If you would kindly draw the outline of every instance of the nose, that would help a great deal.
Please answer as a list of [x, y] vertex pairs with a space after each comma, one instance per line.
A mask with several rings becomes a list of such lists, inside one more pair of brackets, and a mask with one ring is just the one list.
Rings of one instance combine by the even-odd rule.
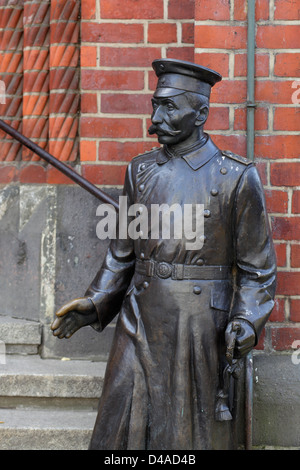
[[151, 118], [152, 123], [155, 124], [159, 124], [163, 122], [163, 120], [161, 108], [160, 106], [157, 106], [153, 111]]

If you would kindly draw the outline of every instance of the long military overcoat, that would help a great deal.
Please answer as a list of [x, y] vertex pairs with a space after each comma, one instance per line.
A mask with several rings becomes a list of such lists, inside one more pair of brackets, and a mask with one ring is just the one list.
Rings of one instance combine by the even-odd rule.
[[151, 226], [146, 236], [138, 239], [119, 239], [112, 241], [102, 267], [86, 293], [96, 305], [99, 321], [95, 327], [101, 331], [119, 312], [90, 449], [145, 449], [149, 450], [230, 449], [235, 448], [231, 431], [231, 422], [218, 422], [215, 418], [216, 396], [221, 385], [225, 351], [224, 332], [229, 319], [235, 317], [244, 319], [253, 326], [257, 339], [273, 307], [276, 276], [275, 256], [268, 223], [262, 186], [255, 165], [244, 158], [219, 150], [209, 137], [204, 145], [181, 154], [172, 153], [166, 146], [134, 158], [128, 167], [124, 188], [130, 205], [136, 203], [150, 209], [152, 204], [204, 204], [204, 230], [203, 247], [196, 249], [187, 249], [185, 237], [167, 239], [151, 237]]

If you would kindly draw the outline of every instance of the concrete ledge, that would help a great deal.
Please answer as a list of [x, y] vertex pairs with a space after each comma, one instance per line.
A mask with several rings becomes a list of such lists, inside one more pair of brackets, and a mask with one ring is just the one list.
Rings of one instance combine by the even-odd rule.
[[253, 409], [253, 445], [262, 448], [296, 448], [300, 450], [300, 429], [299, 425], [300, 415], [300, 364], [293, 363], [291, 354], [286, 354], [260, 355], [258, 354], [254, 356], [254, 383], [253, 388], [254, 392]]
[[78, 361], [65, 361], [48, 359], [44, 360], [37, 356], [9, 356], [8, 354], [6, 364], [0, 365], [0, 396], [11, 397], [52, 397], [75, 398], [99, 398], [101, 394], [106, 364], [100, 362]]
[[87, 450], [96, 417], [96, 412], [62, 410], [54, 411], [34, 410], [30, 409], [26, 410], [6, 410], [0, 409], [0, 450]]
[[12, 318], [8, 316], [0, 316], [0, 341], [4, 343], [5, 345], [6, 354], [37, 354], [41, 341], [41, 326], [39, 322], [29, 321], [22, 319]]

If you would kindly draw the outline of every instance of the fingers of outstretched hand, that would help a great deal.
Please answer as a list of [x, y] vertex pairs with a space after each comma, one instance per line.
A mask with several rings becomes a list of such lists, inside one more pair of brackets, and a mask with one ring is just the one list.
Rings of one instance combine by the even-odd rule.
[[59, 338], [65, 338], [63, 337], [69, 338], [78, 329], [78, 325], [76, 320], [76, 316], [71, 313], [70, 311], [68, 316], [60, 317], [55, 320], [52, 325], [51, 328], [53, 331], [53, 335], [58, 337]]
[[56, 314], [57, 317], [62, 317], [73, 310], [76, 310], [80, 304], [80, 299], [74, 299], [66, 304], [57, 311]]

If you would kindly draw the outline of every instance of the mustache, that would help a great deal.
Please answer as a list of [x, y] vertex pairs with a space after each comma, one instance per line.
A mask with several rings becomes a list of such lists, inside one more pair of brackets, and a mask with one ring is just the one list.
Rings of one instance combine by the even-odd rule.
[[155, 134], [162, 135], [162, 134], [168, 136], [175, 136], [181, 133], [183, 131], [177, 130], [173, 130], [168, 127], [163, 126], [157, 126], [152, 124], [149, 128], [147, 132], [151, 135]]

